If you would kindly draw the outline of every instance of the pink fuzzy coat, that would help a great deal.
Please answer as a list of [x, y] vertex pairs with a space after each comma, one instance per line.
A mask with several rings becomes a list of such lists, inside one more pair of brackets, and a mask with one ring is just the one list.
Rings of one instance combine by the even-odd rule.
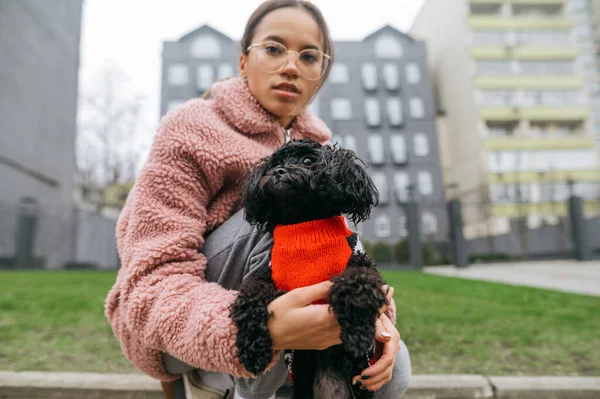
[[[235, 342], [236, 328], [229, 316], [229, 308], [238, 293], [205, 281], [206, 258], [199, 251], [203, 245], [203, 237], [240, 209], [240, 184], [256, 161], [271, 153], [285, 142], [283, 130], [276, 120], [259, 105], [241, 78], [233, 78], [214, 84], [212, 100], [194, 99], [168, 114], [162, 119], [148, 159], [128, 198], [118, 221], [116, 235], [122, 267], [106, 300], [105, 313], [126, 357], [143, 372], [155, 378], [167, 381], [179, 377], [165, 373], [160, 352], [166, 352], [198, 368], [245, 377], [253, 376], [238, 362]], [[291, 133], [292, 138], [310, 138], [320, 142], [328, 142], [332, 134], [322, 121], [307, 111], [297, 117]], [[271, 367], [279, 357], [276, 352]]]

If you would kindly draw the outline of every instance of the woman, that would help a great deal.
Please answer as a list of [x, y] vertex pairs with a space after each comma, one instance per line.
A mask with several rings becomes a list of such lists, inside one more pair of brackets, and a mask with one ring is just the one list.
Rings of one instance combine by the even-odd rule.
[[[249, 19], [242, 41], [242, 53], [240, 57], [240, 77], [218, 82], [212, 88], [212, 99], [194, 99], [163, 117], [148, 159], [127, 200], [118, 222], [117, 239], [122, 266], [116, 281], [106, 300], [106, 314], [127, 358], [143, 372], [162, 381], [166, 393], [181, 376], [165, 369], [164, 353], [196, 368], [246, 379], [254, 377], [241, 365], [236, 356], [234, 323], [229, 317], [229, 308], [236, 296], [236, 291], [208, 278], [207, 260], [203, 246], [206, 236], [218, 234], [218, 228], [240, 209], [240, 185], [254, 163], [290, 139], [308, 138], [324, 143], [330, 141], [331, 133], [324, 123], [305, 110], [327, 77], [333, 61], [333, 47], [327, 26], [319, 10], [309, 2], [292, 0], [271, 0], [262, 4]], [[322, 349], [340, 343], [339, 327], [326, 305], [306, 306], [315, 300], [326, 297], [329, 282], [288, 292], [271, 303], [270, 309], [277, 317], [271, 318], [269, 326], [275, 352], [269, 369], [276, 365], [283, 349]], [[401, 344], [398, 331], [394, 327], [395, 309], [393, 302], [378, 322], [378, 338], [383, 344], [383, 356], [354, 380], [365, 388], [376, 392], [391, 380]], [[407, 352], [404, 356], [404, 368], [411, 370]], [[259, 378], [247, 380], [249, 384], [260, 384]], [[242, 281], [240, 277], [228, 287], [233, 288]], [[405, 375], [402, 385], [405, 390], [408, 379]]]

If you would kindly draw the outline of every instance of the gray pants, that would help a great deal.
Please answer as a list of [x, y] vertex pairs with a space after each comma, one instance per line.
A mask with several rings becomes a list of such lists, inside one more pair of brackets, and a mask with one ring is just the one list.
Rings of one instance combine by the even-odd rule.
[[[205, 276], [208, 281], [215, 282], [229, 289], [237, 289], [244, 279], [260, 266], [268, 264], [272, 245], [272, 236], [267, 232], [255, 229], [244, 221], [241, 210], [206, 237], [202, 252], [208, 260]], [[287, 370], [282, 358], [279, 363], [264, 375], [252, 380], [231, 378], [231, 386], [235, 385], [237, 394], [246, 399], [267, 399], [272, 397], [273, 392], [277, 391], [277, 399], [291, 398], [291, 393], [287, 379]], [[401, 349], [397, 357], [393, 373], [393, 379], [374, 395], [376, 399], [398, 399], [408, 389], [411, 373], [411, 365], [409, 352], [405, 344], [401, 341]], [[186, 364], [164, 352], [163, 356], [165, 367], [170, 374], [181, 374], [193, 371], [202, 375], [203, 371]], [[180, 379], [178, 393], [178, 399], [184, 399], [183, 386]], [[231, 387], [224, 387], [223, 391]]]

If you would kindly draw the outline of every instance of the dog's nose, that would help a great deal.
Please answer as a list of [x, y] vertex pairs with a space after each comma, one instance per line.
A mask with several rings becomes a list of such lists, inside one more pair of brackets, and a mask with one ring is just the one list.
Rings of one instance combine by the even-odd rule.
[[286, 170], [282, 167], [277, 167], [274, 172], [275, 172], [276, 175], [281, 177], [282, 176], [286, 174]]

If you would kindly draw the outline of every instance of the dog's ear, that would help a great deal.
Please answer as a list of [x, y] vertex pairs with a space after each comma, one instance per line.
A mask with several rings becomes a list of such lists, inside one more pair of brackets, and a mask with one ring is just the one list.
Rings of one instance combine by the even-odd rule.
[[372, 180], [366, 171], [364, 162], [358, 158], [353, 151], [325, 144], [322, 148], [315, 176], [311, 183], [312, 188], [316, 190], [320, 196], [325, 198], [329, 197], [332, 203], [338, 204], [340, 213], [346, 214], [353, 223], [359, 223], [369, 218], [371, 210], [379, 202], [379, 193]]
[[242, 199], [244, 210], [244, 217], [250, 224], [255, 225], [261, 228], [271, 220], [272, 206], [269, 202], [260, 186], [260, 182], [270, 168], [269, 158], [262, 158], [259, 162], [251, 171], [249, 176], [244, 183], [242, 189]]

